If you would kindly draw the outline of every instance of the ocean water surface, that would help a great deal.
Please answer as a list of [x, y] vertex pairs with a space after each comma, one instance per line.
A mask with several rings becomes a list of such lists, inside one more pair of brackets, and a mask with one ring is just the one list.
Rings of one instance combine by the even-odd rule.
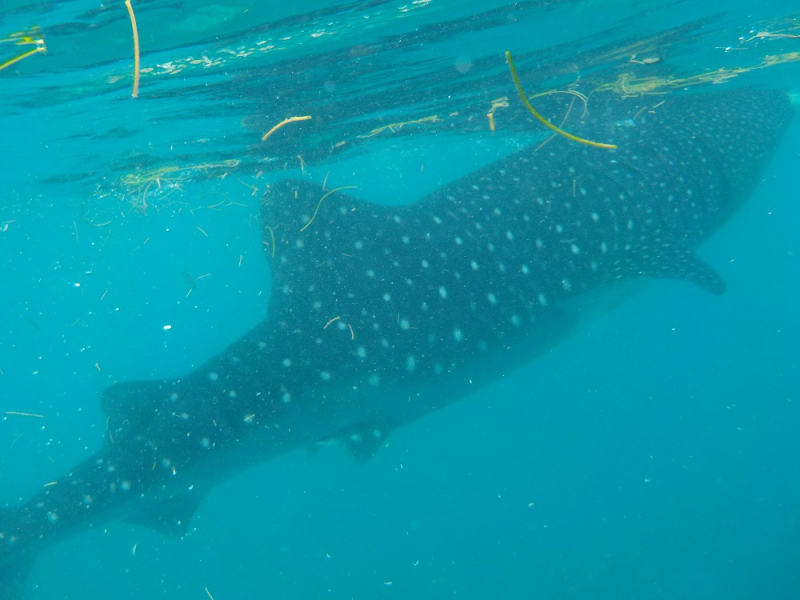
[[[133, 98], [134, 50], [129, 12], [124, 3], [0, 1], [0, 66], [37, 47], [43, 49], [0, 70], [0, 507], [19, 503], [99, 448], [107, 431], [99, 394], [114, 381], [177, 377], [211, 357], [266, 317], [272, 287], [257, 215], [266, 186], [288, 176], [358, 188], [352, 194], [381, 204], [408, 204], [447, 182], [549, 135], [520, 106], [503, 52], [511, 51], [528, 94], [567, 89], [592, 94], [686, 94], [747, 86], [784, 90], [800, 98], [800, 12], [787, 0], [713, 2], [606, 0], [498, 1], [412, 0], [257, 2], [133, 0], [141, 58], [138, 97]], [[360, 465], [336, 447], [294, 453], [247, 471], [215, 489], [197, 511], [187, 536], [179, 540], [117, 520], [45, 548], [29, 577], [25, 598], [344, 599], [416, 598], [606, 600], [800, 598], [800, 193], [800, 119], [795, 118], [746, 207], [698, 251], [727, 281], [727, 293], [715, 297], [683, 281], [657, 281], [528, 366], [486, 389], [394, 432], [374, 458]], [[311, 116], [287, 124], [261, 138], [285, 118]]]

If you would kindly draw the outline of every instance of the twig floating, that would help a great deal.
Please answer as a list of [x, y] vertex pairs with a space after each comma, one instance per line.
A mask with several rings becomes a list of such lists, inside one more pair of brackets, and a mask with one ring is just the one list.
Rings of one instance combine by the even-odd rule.
[[323, 328], [324, 330], [328, 328], [332, 323], [342, 318], [340, 317], [342, 316], [336, 316], [328, 321]]
[[296, 116], [287, 118], [280, 122], [267, 132], [263, 136], [261, 140], [262, 142], [267, 140], [272, 134], [280, 128], [289, 123], [300, 121], [310, 120], [313, 117], [306, 115], [308, 116]]
[[271, 256], [275, 257], [276, 254], [275, 237], [273, 228], [267, 225], [265, 225], [266, 229], [269, 231], [271, 238], [271, 245], [272, 249]]
[[45, 52], [45, 48], [42, 46], [29, 51], [24, 53], [1, 64], [0, 65], [0, 71], [36, 53]]
[[33, 418], [44, 418], [44, 415], [39, 414], [22, 412], [14, 411], [5, 411], [5, 415], [10, 416], [35, 417]]
[[341, 186], [331, 190], [326, 193], [321, 197], [313, 214], [311, 218], [300, 230], [302, 232], [306, 230], [312, 223], [316, 217], [323, 201], [327, 197], [335, 192], [345, 189], [353, 189], [357, 186]]
[[595, 147], [610, 149], [617, 149], [616, 145], [590, 141], [570, 134], [555, 126], [539, 114], [530, 103], [524, 92], [512, 59], [510, 52], [506, 51], [505, 54], [515, 86], [524, 105], [534, 116], [538, 120], [548, 128], [567, 138], [577, 142]]
[[132, 97], [137, 99], [138, 95], [139, 82], [140, 74], [140, 54], [138, 29], [133, 8], [130, 0], [125, 0], [125, 4], [131, 21], [132, 33], [134, 48], [134, 78], [132, 92]]

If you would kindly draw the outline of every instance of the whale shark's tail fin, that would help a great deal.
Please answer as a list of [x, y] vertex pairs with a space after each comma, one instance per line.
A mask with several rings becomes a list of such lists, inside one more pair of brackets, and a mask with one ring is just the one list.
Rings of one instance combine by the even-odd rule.
[[0, 563], [0, 600], [23, 600], [25, 586], [28, 575], [34, 563], [33, 557], [27, 555], [22, 557], [16, 557], [11, 561]]
[[18, 551], [14, 550], [15, 537], [13, 532], [15, 509], [11, 508], [0, 508], [0, 600], [21, 600], [24, 596], [24, 592], [26, 581], [34, 563], [34, 553], [27, 548]]

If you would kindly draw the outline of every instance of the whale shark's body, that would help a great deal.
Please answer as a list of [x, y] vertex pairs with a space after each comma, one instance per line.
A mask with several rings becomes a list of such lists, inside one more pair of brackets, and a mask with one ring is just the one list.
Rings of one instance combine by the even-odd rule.
[[649, 278], [669, 277], [688, 280], [715, 294], [724, 291], [724, 281], [693, 250], [729, 218], [750, 194], [793, 113], [785, 93], [741, 90], [700, 95], [658, 97], [659, 105], [641, 99], [593, 98], [590, 114], [571, 130], [580, 136], [618, 145], [616, 150], [599, 149], [557, 137], [540, 150], [530, 147], [457, 180], [415, 204], [401, 207], [377, 206], [305, 181], [283, 181], [267, 191], [262, 208], [263, 241], [274, 277], [268, 318], [192, 374], [175, 380], [114, 384], [102, 396], [109, 428], [103, 449], [21, 505], [0, 510], [0, 600], [13, 600], [23, 596], [25, 575], [38, 549], [59, 537], [112, 518], [124, 518], [181, 535], [209, 487], [249, 466], [320, 441], [341, 440], [357, 457], [369, 457], [392, 430], [460, 398], [548, 350], [585, 320], [627, 297]]

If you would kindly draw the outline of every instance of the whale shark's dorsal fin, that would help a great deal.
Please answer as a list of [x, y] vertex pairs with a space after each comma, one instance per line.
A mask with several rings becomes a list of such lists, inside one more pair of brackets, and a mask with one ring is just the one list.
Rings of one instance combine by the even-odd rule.
[[34, 557], [26, 555], [15, 560], [7, 563], [0, 564], [0, 599], [5, 600], [20, 600], [24, 597], [25, 583], [28, 575], [34, 563]]
[[175, 381], [159, 380], [148, 381], [118, 382], [113, 384], [104, 390], [101, 399], [101, 406], [107, 418], [107, 433], [104, 439], [106, 445], [117, 443], [126, 438], [134, 437], [148, 430], [159, 415], [165, 401], [175, 385]]
[[24, 597], [25, 583], [29, 573], [33, 566], [36, 553], [24, 550], [9, 559], [4, 558], [4, 551], [9, 550], [14, 543], [13, 535], [6, 532], [16, 524], [20, 513], [18, 508], [0, 508], [0, 542], [5, 548], [0, 549], [0, 600], [20, 600]]
[[[392, 221], [392, 216], [408, 211], [406, 207], [389, 207], [354, 198], [341, 188], [328, 189], [316, 183], [297, 180], [283, 180], [271, 186], [263, 201], [261, 211], [262, 241], [275, 278], [275, 289], [281, 291], [282, 286], [292, 286], [304, 282], [325, 284], [325, 273], [337, 280], [343, 273], [337, 272], [346, 268], [342, 263], [369, 244], [387, 236], [389, 230], [399, 229], [398, 222]], [[385, 260], [386, 247], [374, 258], [376, 262]], [[375, 253], [377, 245], [368, 249]], [[274, 294], [273, 299], [281, 295]], [[363, 239], [365, 235], [371, 239]]]
[[187, 532], [194, 514], [204, 498], [203, 494], [196, 492], [187, 492], [159, 502], [144, 510], [129, 516], [124, 519], [128, 523], [145, 526], [171, 537], [182, 538]]

